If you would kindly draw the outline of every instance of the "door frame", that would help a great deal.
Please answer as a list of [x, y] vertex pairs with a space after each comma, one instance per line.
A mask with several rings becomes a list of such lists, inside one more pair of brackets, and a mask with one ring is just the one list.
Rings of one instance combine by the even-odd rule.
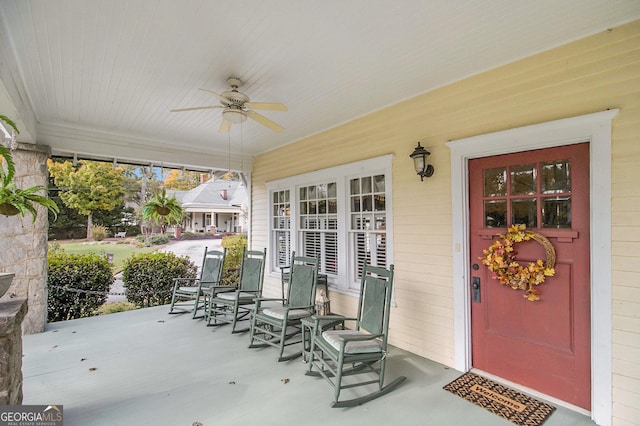
[[[454, 354], [454, 368], [467, 373], [472, 367], [471, 346], [470, 281], [470, 265], [468, 173], [468, 159], [477, 158], [586, 142], [590, 144], [590, 185], [591, 330], [591, 418], [598, 424], [605, 426], [611, 424], [612, 408], [612, 364], [611, 255], [611, 139], [612, 120], [618, 114], [619, 108], [600, 112], [450, 141], [447, 145], [451, 152], [452, 235], [453, 249]], [[594, 257], [594, 253], [608, 253], [608, 255]]]

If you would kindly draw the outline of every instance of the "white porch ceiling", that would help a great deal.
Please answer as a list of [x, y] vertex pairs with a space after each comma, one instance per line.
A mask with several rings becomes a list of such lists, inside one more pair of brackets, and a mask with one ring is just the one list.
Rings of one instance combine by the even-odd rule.
[[[50, 145], [54, 152], [206, 168], [249, 168], [250, 157], [322, 131], [441, 86], [536, 53], [640, 18], [640, 0], [547, 0], [525, 1], [503, 0], [323, 0], [0, 0], [0, 113], [18, 119], [24, 141]], [[254, 101], [286, 103], [290, 111], [262, 113], [286, 128], [283, 133], [274, 132], [251, 120], [233, 127], [230, 134], [218, 133], [222, 114], [217, 110], [170, 113], [173, 108], [218, 104], [217, 100], [198, 88], [206, 88], [220, 93], [228, 89], [226, 78], [236, 76], [246, 83], [239, 88]]]

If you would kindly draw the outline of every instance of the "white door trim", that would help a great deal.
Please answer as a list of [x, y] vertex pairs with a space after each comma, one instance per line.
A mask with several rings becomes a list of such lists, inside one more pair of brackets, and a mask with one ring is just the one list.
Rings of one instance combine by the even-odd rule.
[[[468, 163], [469, 159], [586, 142], [590, 142], [590, 200], [591, 304], [591, 319], [592, 419], [599, 425], [610, 425], [612, 414], [612, 365], [611, 252], [611, 133], [612, 121], [619, 111], [615, 109], [457, 140], [446, 143], [451, 151], [451, 173], [453, 244], [454, 324], [454, 368], [467, 372], [471, 367], [471, 347], [469, 234]], [[594, 253], [599, 254], [594, 260]]]

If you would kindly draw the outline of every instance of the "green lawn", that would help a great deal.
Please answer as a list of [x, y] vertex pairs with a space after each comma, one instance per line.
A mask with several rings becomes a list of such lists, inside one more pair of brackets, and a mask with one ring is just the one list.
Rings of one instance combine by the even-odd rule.
[[[139, 248], [134, 245], [126, 244], [118, 244], [111, 242], [74, 243], [68, 243], [60, 242], [59, 246], [68, 254], [84, 254], [95, 253], [101, 255], [113, 254], [113, 269], [114, 273], [120, 272], [123, 269], [124, 261], [133, 254], [148, 253], [156, 251], [158, 247], [143, 247]], [[51, 243], [49, 247], [53, 247]]]

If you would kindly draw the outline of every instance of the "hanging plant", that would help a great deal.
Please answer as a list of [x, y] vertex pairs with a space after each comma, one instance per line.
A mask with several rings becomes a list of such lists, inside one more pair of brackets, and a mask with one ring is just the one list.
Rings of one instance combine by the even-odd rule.
[[181, 223], [183, 216], [183, 210], [181, 204], [174, 196], [168, 197], [164, 188], [161, 192], [157, 193], [143, 205], [142, 212], [143, 220], [151, 220], [160, 225], [162, 229], [163, 234], [166, 229], [167, 224], [168, 225]]
[[[507, 285], [514, 289], [525, 290], [524, 296], [530, 301], [540, 300], [541, 291], [534, 287], [544, 282], [546, 278], [555, 275], [555, 263], [556, 257], [555, 250], [549, 240], [541, 234], [527, 229], [525, 224], [517, 224], [508, 228], [507, 233], [500, 235], [501, 238], [493, 242], [488, 248], [483, 250], [484, 257], [478, 257], [485, 266], [492, 272], [492, 278], [497, 280], [503, 285]], [[514, 249], [514, 244], [529, 240], [534, 240], [542, 245], [545, 250], [546, 256], [545, 260], [540, 259], [523, 266], [515, 258], [517, 253]]]
[[[46, 208], [50, 211], [57, 217], [59, 209], [53, 200], [49, 199], [46, 195], [40, 195], [37, 193], [42, 191], [46, 193], [46, 187], [39, 185], [24, 189], [17, 188], [14, 178], [15, 174], [15, 163], [13, 159], [11, 151], [5, 146], [0, 144], [0, 214], [7, 216], [11, 216], [19, 214], [24, 217], [26, 212], [30, 212], [32, 216], [32, 221], [35, 222], [37, 215], [36, 205], [40, 205]], [[19, 133], [14, 122], [5, 116], [0, 115], [0, 119], [11, 127], [17, 133]]]

